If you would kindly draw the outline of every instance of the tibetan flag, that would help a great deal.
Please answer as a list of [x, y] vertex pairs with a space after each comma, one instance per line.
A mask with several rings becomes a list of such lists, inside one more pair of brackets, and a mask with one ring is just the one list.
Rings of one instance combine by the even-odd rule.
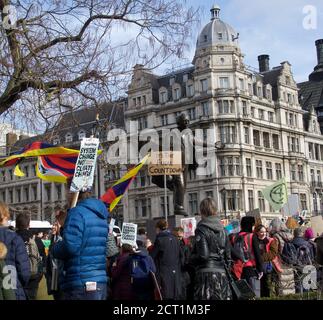
[[77, 161], [77, 154], [73, 155], [74, 154], [68, 155], [59, 155], [39, 156], [36, 166], [36, 175], [41, 179], [52, 182], [65, 183], [69, 177], [73, 177], [76, 163]]
[[269, 186], [262, 190], [265, 199], [269, 201], [270, 204], [275, 211], [277, 211], [283, 207], [287, 202], [288, 201], [287, 192], [287, 186], [285, 178], [284, 178]]
[[[34, 157], [50, 155], [78, 155], [79, 150], [69, 149], [64, 147], [56, 146], [42, 142], [38, 141], [30, 144], [25, 147], [21, 150], [17, 152], [6, 158], [0, 159], [0, 167], [17, 165], [22, 158], [30, 157]], [[19, 169], [18, 170], [19, 173]]]
[[129, 187], [139, 171], [146, 162], [150, 156], [150, 154], [147, 154], [140, 162], [140, 163], [130, 170], [120, 179], [110, 188], [107, 191], [101, 198], [102, 201], [109, 205], [109, 211], [111, 212], [121, 199]]

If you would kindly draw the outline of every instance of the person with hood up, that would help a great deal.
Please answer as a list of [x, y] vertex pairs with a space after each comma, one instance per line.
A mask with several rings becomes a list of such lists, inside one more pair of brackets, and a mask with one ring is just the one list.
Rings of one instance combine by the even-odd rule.
[[270, 236], [276, 238], [278, 241], [280, 254], [282, 254], [285, 243], [286, 242], [290, 242], [293, 240], [293, 236], [289, 231], [289, 230], [286, 225], [281, 219], [277, 218], [276, 218], [272, 220], [270, 224], [269, 229]]
[[[62, 241], [57, 242], [53, 247], [53, 257], [57, 259], [63, 260], [64, 266], [63, 276], [61, 279], [60, 288], [64, 291], [64, 300], [105, 300], [107, 295], [106, 251], [106, 245], [108, 233], [108, 212], [104, 203], [97, 199], [91, 198], [91, 192], [80, 192], [77, 205], [69, 210], [63, 227], [62, 237]], [[68, 179], [67, 198], [70, 207], [73, 197], [73, 193], [68, 190], [72, 179]]]
[[9, 210], [8, 206], [4, 203], [0, 201], [0, 241], [5, 244], [8, 252], [5, 261], [7, 266], [14, 266], [16, 270], [17, 274], [17, 280], [15, 292], [16, 296], [16, 300], [26, 300], [26, 295], [24, 291], [23, 287], [28, 284], [31, 274], [29, 258], [26, 249], [25, 245], [21, 237], [17, 235], [17, 233], [13, 231], [8, 228], [8, 221], [10, 217]]
[[315, 242], [315, 235], [313, 229], [310, 227], [309, 227], [305, 230], [304, 234], [304, 237], [307, 242], [312, 246], [313, 253], [314, 259], [316, 256], [316, 248], [317, 246]]
[[222, 224], [216, 215], [216, 204], [212, 198], [205, 198], [200, 204], [201, 221], [199, 222], [195, 231], [195, 242], [191, 257], [191, 262], [196, 266], [195, 283], [195, 289], [194, 300], [228, 300], [232, 299], [232, 294], [229, 281], [224, 264], [230, 269], [231, 261], [231, 246], [227, 235]]
[[[277, 278], [272, 280], [275, 282], [275, 286], [276, 295], [282, 295], [295, 294], [295, 285], [294, 272], [293, 268], [284, 263], [281, 258], [280, 258], [281, 262], [281, 273], [277, 274]], [[271, 237], [277, 239], [278, 243], [278, 250], [279, 256], [281, 257], [286, 242], [292, 242], [293, 236], [289, 231], [285, 223], [279, 218], [274, 218], [271, 222], [269, 226], [269, 233]]]
[[[112, 270], [113, 300], [154, 300], [154, 285], [151, 273], [156, 273], [156, 268], [153, 260], [147, 251], [137, 251], [129, 244], [123, 244], [121, 254], [113, 265]], [[139, 278], [135, 277], [137, 273]]]

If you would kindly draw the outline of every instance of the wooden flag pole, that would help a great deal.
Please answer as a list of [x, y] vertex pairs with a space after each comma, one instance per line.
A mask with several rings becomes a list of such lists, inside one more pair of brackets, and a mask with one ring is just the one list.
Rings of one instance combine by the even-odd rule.
[[71, 208], [74, 208], [76, 206], [78, 199], [80, 191], [79, 193], [79, 191], [73, 194], [73, 196], [72, 205], [71, 203]]

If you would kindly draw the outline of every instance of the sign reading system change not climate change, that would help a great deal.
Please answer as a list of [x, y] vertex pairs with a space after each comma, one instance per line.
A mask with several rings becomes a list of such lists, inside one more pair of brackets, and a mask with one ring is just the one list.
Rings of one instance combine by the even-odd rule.
[[95, 166], [97, 158], [97, 152], [99, 144], [99, 139], [95, 138], [83, 138], [81, 143], [80, 152], [77, 161], [73, 178], [70, 190], [73, 192], [85, 191], [91, 188], [93, 184]]

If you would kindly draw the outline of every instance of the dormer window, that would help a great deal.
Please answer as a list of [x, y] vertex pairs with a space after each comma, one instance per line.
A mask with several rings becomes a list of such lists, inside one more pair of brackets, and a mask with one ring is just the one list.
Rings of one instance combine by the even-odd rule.
[[173, 99], [175, 100], [179, 100], [180, 98], [180, 88], [174, 88], [173, 93]]
[[222, 33], [218, 33], [218, 40], [223, 40], [223, 34]]
[[160, 100], [160, 103], [166, 103], [167, 101], [167, 91], [161, 91], [159, 95], [160, 97], [159, 96]]
[[71, 133], [67, 133], [65, 137], [65, 142], [68, 143], [72, 142], [73, 141], [73, 137]]
[[58, 145], [60, 142], [59, 138], [54, 138], [53, 143], [53, 145]]
[[188, 84], [187, 87], [187, 95], [188, 97], [192, 97], [194, 94], [194, 89], [193, 84]]
[[86, 137], [86, 134], [84, 130], [81, 130], [78, 135], [79, 140], [81, 140]]
[[208, 38], [207, 35], [204, 35], [204, 42], [207, 42]]

